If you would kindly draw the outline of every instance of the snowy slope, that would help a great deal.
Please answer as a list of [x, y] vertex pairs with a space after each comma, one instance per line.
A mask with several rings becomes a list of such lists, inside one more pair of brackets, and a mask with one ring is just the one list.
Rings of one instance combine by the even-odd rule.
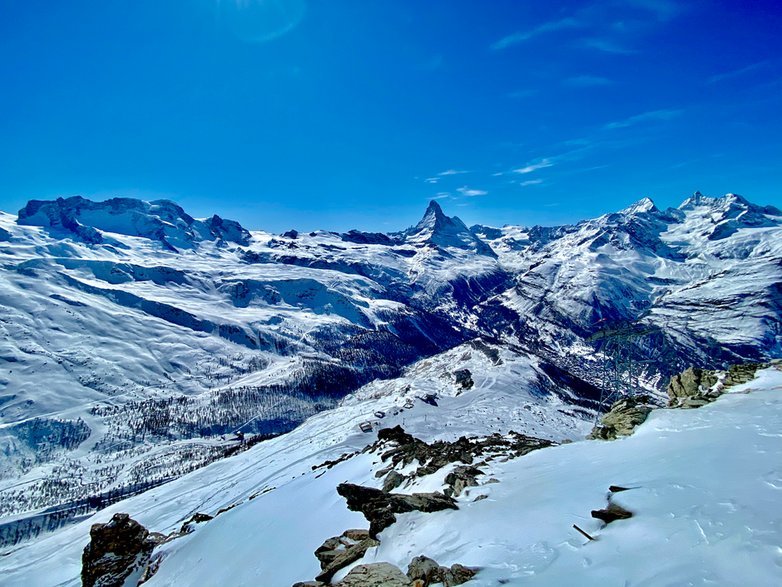
[[[350, 392], [395, 405], [434, 393], [461, 407], [475, 434], [491, 430], [490, 414], [506, 427], [551, 438], [567, 436], [592, 418], [610, 348], [594, 343], [594, 334], [640, 324], [646, 334], [633, 343], [633, 352], [647, 365], [630, 377], [631, 385], [656, 393], [671, 374], [692, 363], [709, 367], [782, 355], [782, 215], [774, 208], [757, 206], [734, 194], [715, 199], [696, 194], [677, 209], [659, 210], [647, 199], [617, 213], [565, 227], [468, 227], [432, 202], [416, 227], [390, 234], [313, 232], [308, 234], [248, 232], [237, 222], [218, 218], [194, 219], [172, 201], [143, 202], [118, 197], [103, 203], [76, 198], [30, 203], [16, 216], [0, 213], [0, 492], [0, 521], [110, 492], [131, 492], [168, 480], [237, 450], [234, 432], [263, 435], [286, 432], [314, 413], [334, 406]], [[475, 383], [474, 393], [458, 395], [455, 372], [468, 368]]]
[[163, 481], [236, 449], [231, 432], [270, 434], [284, 432], [373, 378], [397, 376], [406, 365], [449, 348], [474, 335], [459, 317], [505, 283], [495, 258], [456, 248], [401, 242], [393, 246], [353, 242], [342, 235], [324, 232], [280, 237], [262, 232], [248, 233], [235, 222], [221, 219], [196, 220], [172, 203], [116, 199], [101, 203], [74, 198], [52, 202], [31, 202], [17, 217], [0, 214], [4, 237], [0, 251], [0, 385], [0, 514], [0, 518], [115, 490], [130, 491], [138, 484]]
[[[470, 585], [569, 585], [578, 576], [578, 585], [592, 585], [775, 584], [779, 571], [782, 534], [779, 492], [782, 485], [782, 371], [772, 368], [760, 372], [755, 380], [699, 410], [658, 410], [629, 438], [612, 442], [582, 441], [541, 450], [516, 459], [491, 461], [481, 484], [459, 497], [457, 511], [403, 514], [380, 535], [381, 545], [369, 550], [361, 562], [387, 561], [405, 568], [411, 558], [423, 553], [443, 564], [459, 563], [483, 567]], [[79, 585], [80, 557], [91, 523], [108, 520], [115, 511], [125, 511], [155, 531], [170, 532], [196, 511], [214, 514], [221, 508], [235, 506], [189, 534], [159, 548], [163, 563], [148, 585], [259, 585], [283, 587], [312, 578], [320, 570], [312, 552], [327, 538], [353, 527], [367, 527], [362, 515], [348, 511], [334, 487], [343, 480], [377, 486], [374, 471], [382, 466], [374, 453], [358, 454], [324, 470], [311, 466], [363, 448], [370, 436], [355, 432], [355, 425], [375, 403], [356, 399], [337, 409], [314, 416], [297, 430], [112, 507], [83, 522], [16, 549], [0, 558], [4, 586]], [[604, 506], [608, 485], [631, 487], [614, 499], [635, 513], [634, 517], [603, 528], [588, 512]], [[445, 417], [408, 420], [409, 431], [424, 438], [454, 433], [462, 423], [457, 408]], [[436, 474], [416, 481], [404, 491], [427, 491], [439, 487], [443, 477]], [[574, 522], [598, 538], [589, 543], [572, 529]], [[461, 431], [473, 431], [469, 421]]]
[[520, 317], [523, 325], [509, 321], [517, 330], [532, 329], [536, 339], [566, 347], [573, 343], [572, 333], [583, 338], [618, 324], [633, 322], [656, 328], [661, 335], [654, 345], [673, 346], [674, 370], [690, 362], [721, 364], [781, 355], [782, 349], [782, 289], [782, 238], [782, 212], [772, 207], [759, 207], [734, 194], [712, 199], [696, 193], [677, 209], [660, 210], [647, 198], [624, 210], [571, 226], [529, 229], [472, 227], [475, 234], [483, 234], [500, 254], [501, 263], [516, 276], [516, 287], [504, 293], [498, 303]]

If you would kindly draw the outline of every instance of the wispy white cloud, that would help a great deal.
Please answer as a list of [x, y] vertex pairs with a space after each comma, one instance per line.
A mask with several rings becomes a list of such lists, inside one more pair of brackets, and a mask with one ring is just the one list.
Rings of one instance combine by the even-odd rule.
[[621, 54], [627, 55], [637, 53], [638, 51], [619, 44], [609, 39], [595, 37], [584, 39], [581, 43], [581, 45], [587, 48], [593, 49], [607, 53], [616, 54], [620, 55]]
[[568, 17], [558, 20], [545, 22], [528, 30], [515, 32], [500, 39], [491, 45], [492, 50], [500, 50], [529, 40], [537, 36], [548, 33], [564, 30], [583, 27], [584, 23], [573, 17]]
[[439, 192], [431, 199], [440, 200], [438, 199], [443, 199], [451, 197], [451, 196], [450, 192]]
[[551, 167], [555, 164], [550, 158], [544, 158], [533, 162], [531, 162], [520, 168], [514, 169], [512, 171], [513, 173], [522, 174], [526, 174], [531, 173], [540, 169]]
[[533, 180], [528, 180], [520, 182], [520, 186], [524, 187], [536, 185], [539, 185], [543, 183], [543, 179], [531, 179]]
[[474, 197], [487, 195], [488, 191], [477, 189], [470, 188], [467, 186], [463, 186], [459, 188], [458, 187], [457, 191], [464, 196], [469, 197]]
[[582, 75], [569, 78], [562, 81], [562, 85], [573, 87], [595, 87], [613, 85], [615, 82], [607, 78], [601, 76], [587, 75]]
[[439, 182], [440, 178], [438, 177], [429, 177], [424, 179], [424, 182], [430, 184], [436, 184]]
[[745, 67], [730, 71], [717, 74], [709, 78], [706, 83], [711, 84], [718, 83], [727, 80], [737, 78], [764, 68], [771, 64], [773, 60], [765, 60], [760, 62], [759, 62], [745, 66]]
[[457, 175], [469, 173], [469, 171], [463, 170], [449, 169], [436, 174], [441, 177], [446, 176], [448, 176]]
[[647, 122], [660, 121], [666, 121], [671, 120], [681, 115], [683, 111], [678, 109], [661, 109], [647, 112], [632, 116], [625, 119], [605, 124], [603, 128], [606, 130], [610, 130], [630, 127]]

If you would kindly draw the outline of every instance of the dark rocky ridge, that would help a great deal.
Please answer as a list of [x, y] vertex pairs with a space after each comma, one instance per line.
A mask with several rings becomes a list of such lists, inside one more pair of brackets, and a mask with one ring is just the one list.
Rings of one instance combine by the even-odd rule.
[[396, 521], [396, 514], [418, 511], [430, 513], [447, 509], [458, 509], [455, 500], [440, 493], [415, 493], [410, 495], [387, 493], [381, 490], [348, 483], [343, 483], [337, 486], [337, 492], [346, 499], [349, 510], [362, 512], [370, 523], [369, 534], [371, 538], [377, 539], [377, 535]]

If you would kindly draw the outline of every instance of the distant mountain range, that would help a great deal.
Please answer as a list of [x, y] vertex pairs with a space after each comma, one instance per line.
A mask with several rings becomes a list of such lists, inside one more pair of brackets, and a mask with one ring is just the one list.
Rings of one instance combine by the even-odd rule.
[[501, 422], [517, 430], [559, 439], [578, 436], [594, 412], [610, 371], [633, 387], [656, 394], [669, 375], [690, 364], [710, 367], [782, 356], [782, 212], [732, 194], [713, 199], [697, 193], [675, 209], [660, 210], [647, 198], [621, 211], [571, 225], [555, 227], [468, 226], [432, 201], [416, 227], [388, 234], [354, 231], [274, 234], [244, 229], [238, 222], [220, 218], [194, 219], [173, 202], [117, 198], [97, 203], [80, 197], [30, 202], [16, 215], [0, 214], [0, 490], [0, 517], [19, 516], [97, 496], [118, 495], [165, 481], [236, 451], [242, 436], [262, 438], [288, 431], [318, 411], [363, 398], [397, 398], [403, 402], [467, 401], [466, 406], [503, 410]]

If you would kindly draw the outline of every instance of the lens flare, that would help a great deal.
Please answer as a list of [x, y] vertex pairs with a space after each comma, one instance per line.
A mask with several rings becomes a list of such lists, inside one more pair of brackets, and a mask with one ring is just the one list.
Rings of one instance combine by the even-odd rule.
[[306, 0], [233, 0], [219, 3], [220, 17], [235, 35], [243, 41], [259, 43], [268, 41], [281, 37], [293, 30], [301, 21], [306, 13], [307, 5]]

